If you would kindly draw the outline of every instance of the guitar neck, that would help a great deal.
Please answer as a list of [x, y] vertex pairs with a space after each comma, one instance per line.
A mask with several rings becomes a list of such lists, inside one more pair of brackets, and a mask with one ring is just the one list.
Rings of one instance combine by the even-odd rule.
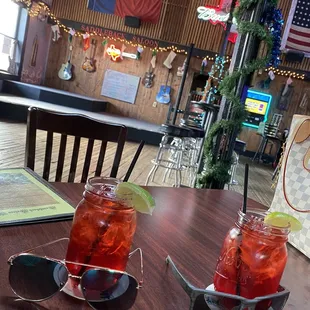
[[91, 43], [91, 51], [90, 55], [91, 57], [89, 58], [94, 59], [96, 50], [96, 41], [94, 38]]
[[169, 78], [170, 74], [170, 70], [169, 68], [168, 73], [165, 85], [165, 92], [168, 85]]
[[73, 49], [71, 45], [69, 49], [68, 62], [71, 62], [72, 54]]

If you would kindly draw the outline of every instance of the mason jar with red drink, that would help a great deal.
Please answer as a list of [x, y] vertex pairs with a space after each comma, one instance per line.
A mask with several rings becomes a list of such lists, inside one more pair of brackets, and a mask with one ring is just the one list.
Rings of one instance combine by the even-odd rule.
[[[117, 186], [121, 181], [111, 178], [94, 177], [88, 180], [83, 194], [83, 198], [79, 204], [75, 213], [66, 257], [66, 261], [74, 262], [108, 268], [121, 271], [125, 271], [131, 248], [133, 238], [136, 228], [136, 211], [124, 201], [116, 197], [115, 190]], [[71, 277], [64, 291], [78, 298], [84, 298], [79, 287], [79, 279]], [[71, 275], [76, 276], [81, 276], [87, 268], [84, 266], [67, 263], [67, 267]]]
[[[239, 211], [238, 219], [235, 224], [229, 231], [225, 238], [220, 255], [218, 260], [214, 277], [214, 286], [216, 291], [241, 296], [250, 299], [267, 295], [277, 293], [282, 275], [286, 266], [287, 258], [287, 251], [286, 244], [290, 230], [289, 224], [287, 227], [279, 227], [268, 225], [264, 222], [265, 213], [250, 210], [245, 214]], [[265, 301], [255, 308], [259, 310], [268, 309], [268, 306]], [[231, 300], [227, 303], [227, 309], [231, 309], [235, 306]]]

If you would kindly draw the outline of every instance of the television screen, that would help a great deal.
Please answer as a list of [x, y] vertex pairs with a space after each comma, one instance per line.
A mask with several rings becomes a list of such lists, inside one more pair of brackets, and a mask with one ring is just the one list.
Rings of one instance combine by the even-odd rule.
[[246, 121], [242, 125], [255, 128], [258, 128], [261, 122], [266, 122], [268, 118], [268, 115], [272, 99], [272, 97], [270, 94], [251, 89], [245, 88], [241, 99], [244, 103], [246, 111], [247, 109], [248, 115]]
[[263, 115], [265, 115], [267, 110], [268, 102], [265, 102], [249, 98], [247, 98], [245, 102], [245, 107], [247, 111], [253, 113]]

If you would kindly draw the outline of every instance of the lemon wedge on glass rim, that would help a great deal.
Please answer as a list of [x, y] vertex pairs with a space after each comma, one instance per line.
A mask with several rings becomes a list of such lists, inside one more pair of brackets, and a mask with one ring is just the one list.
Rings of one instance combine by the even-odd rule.
[[290, 231], [295, 232], [299, 231], [302, 229], [302, 225], [300, 221], [294, 217], [288, 214], [281, 212], [272, 212], [268, 214], [267, 214], [264, 220], [264, 221], [267, 225], [271, 225], [276, 227], [283, 228], [290, 226]]
[[118, 184], [115, 191], [116, 195], [116, 197], [128, 203], [128, 205], [132, 207], [137, 211], [141, 213], [152, 215], [153, 211], [155, 207], [155, 201], [154, 199], [148, 191], [137, 185], [129, 182], [123, 182]]

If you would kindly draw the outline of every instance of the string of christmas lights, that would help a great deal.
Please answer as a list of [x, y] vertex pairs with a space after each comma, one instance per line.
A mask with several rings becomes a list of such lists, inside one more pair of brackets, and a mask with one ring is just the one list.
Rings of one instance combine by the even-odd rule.
[[[51, 11], [48, 5], [42, 2], [35, 2], [31, 0], [10, 0], [16, 3], [22, 3], [26, 5], [28, 12], [29, 17], [36, 17], [43, 11], [45, 11], [46, 15], [51, 18], [54, 23], [56, 24], [67, 33], [69, 34], [70, 28], [64, 25]], [[187, 55], [187, 50], [181, 49], [174, 45], [166, 47], [151, 48], [145, 45], [140, 44], [124, 39], [103, 35], [94, 31], [89, 33], [90, 36], [99, 36], [110, 40], [117, 41], [136, 47], [140, 46], [145, 49], [146, 48], [150, 48], [152, 51], [159, 52], [173, 51], [177, 53]], [[76, 37], [83, 37], [84, 32], [76, 31], [74, 35]], [[208, 60], [214, 60], [213, 56], [206, 56]]]
[[264, 70], [267, 72], [272, 71], [277, 75], [285, 76], [298, 79], [304, 80], [305, 78], [305, 74], [303, 74], [288, 70], [283, 70], [273, 67], [269, 67]]
[[[41, 1], [39, 2], [35, 2], [32, 0], [10, 0], [16, 3], [23, 3], [26, 7], [28, 11], [28, 15], [31, 17], [36, 17], [43, 12], [45, 12], [46, 16], [50, 17], [55, 24], [56, 24], [67, 33], [70, 33], [70, 28], [64, 25], [51, 11], [48, 5]], [[92, 36], [99, 36], [110, 40], [117, 41], [136, 47], [140, 46], [144, 48], [150, 48], [152, 51], [159, 52], [173, 51], [177, 53], [187, 55], [187, 51], [181, 49], [174, 45], [166, 47], [151, 48], [147, 46], [143, 45], [124, 39], [116, 38], [109, 36], [105, 36], [99, 33], [94, 32], [90, 32], [89, 35]], [[304, 80], [305, 78], [305, 74], [301, 74], [293, 71], [280, 70], [273, 67], [270, 67], [264, 71], [268, 71], [272, 70], [276, 74]], [[195, 56], [202, 59], [205, 58], [210, 61], [216, 61], [217, 53], [215, 56], [211, 56], [207, 55], [204, 57]], [[83, 37], [84, 32], [77, 31], [73, 36], [79, 37]], [[229, 56], [225, 56], [225, 62], [231, 62], [231, 57]], [[278, 59], [278, 55], [279, 54], [275, 53], [275, 59], [279, 60]], [[282, 18], [278, 16], [278, 20], [282, 22]]]

